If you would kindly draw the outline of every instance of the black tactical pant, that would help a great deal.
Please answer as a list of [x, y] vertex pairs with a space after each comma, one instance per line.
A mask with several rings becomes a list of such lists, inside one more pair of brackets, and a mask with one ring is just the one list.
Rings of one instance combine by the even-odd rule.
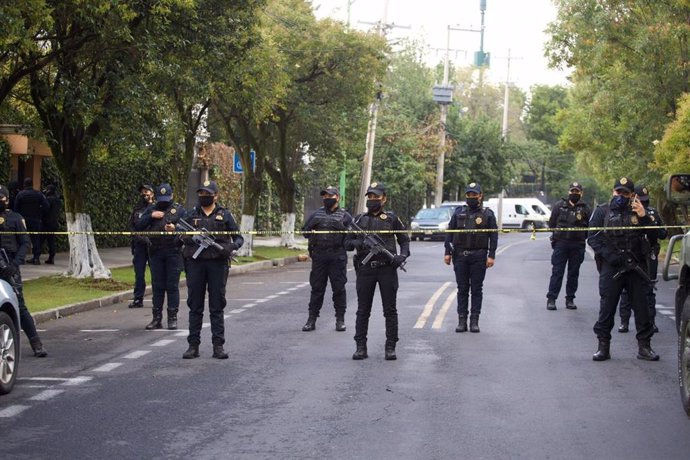
[[[44, 242], [47, 243], [48, 252], [49, 260], [53, 260], [55, 256], [56, 252], [56, 235], [54, 233], [41, 235], [41, 250]], [[43, 224], [43, 232], [55, 232], [59, 230], [57, 226]]]
[[146, 289], [146, 283], [145, 276], [147, 263], [149, 262], [148, 245], [144, 243], [133, 243], [132, 247], [133, 261], [133, 266], [135, 274], [135, 282], [133, 296], [135, 300], [142, 300]]
[[12, 279], [12, 286], [17, 296], [20, 318], [20, 324], [21, 328], [25, 333], [30, 341], [38, 337], [38, 334], [33, 317], [28, 310], [23, 293], [23, 283], [20, 272], [17, 272]]
[[225, 344], [224, 331], [224, 309], [226, 305], [226, 284], [229, 271], [229, 267], [226, 259], [209, 259], [205, 260], [186, 258], [185, 267], [187, 277], [189, 317], [189, 334], [187, 339], [189, 344], [199, 344], [204, 312], [205, 295], [207, 290], [209, 295], [209, 312], [213, 345], [221, 345]]
[[483, 249], [473, 250], [467, 250], [457, 249], [453, 255], [453, 265], [458, 289], [457, 298], [457, 311], [459, 316], [468, 316], [469, 297], [471, 291], [471, 316], [480, 316], [483, 297], [483, 282], [485, 278], [487, 258], [487, 250]]
[[561, 241], [557, 240], [554, 244], [551, 260], [552, 266], [552, 274], [550, 280], [547, 298], [554, 300], [558, 298], [566, 268], [566, 264], [568, 269], [566, 285], [566, 299], [574, 299], [578, 286], [580, 265], [584, 262], [585, 252], [585, 242], [579, 242]]
[[396, 304], [398, 281], [397, 269], [389, 265], [379, 266], [373, 269], [370, 265], [359, 266], [357, 271], [356, 288], [358, 299], [358, 308], [356, 316], [355, 333], [354, 339], [358, 343], [366, 343], [367, 339], [369, 319], [376, 287], [378, 283], [382, 301], [386, 332], [386, 344], [393, 345], [398, 341], [398, 320]]
[[[33, 260], [39, 260], [40, 258], [42, 248], [41, 245], [42, 235], [38, 234], [29, 235], [31, 241]], [[26, 226], [28, 232], [42, 232], [42, 224], [41, 220], [25, 220]]]
[[324, 253], [320, 254], [315, 252], [311, 255], [312, 259], [312, 265], [310, 275], [311, 295], [309, 305], [309, 316], [318, 317], [323, 304], [327, 283], [329, 279], [333, 293], [332, 298], [335, 311], [336, 317], [343, 317], [347, 306], [345, 285], [347, 281], [347, 256], [344, 251], [341, 253]]
[[178, 313], [180, 300], [179, 283], [182, 266], [182, 257], [178, 248], [169, 248], [167, 249], [151, 249], [149, 257], [149, 261], [151, 269], [152, 299], [154, 314], [161, 314], [166, 294], [167, 292], [167, 307], [168, 313]]
[[[649, 276], [652, 281], [647, 297], [647, 302], [650, 319], [653, 323], [656, 315], [656, 299], [655, 286], [657, 281], [658, 263], [658, 251], [654, 258], [655, 259], [648, 258]], [[624, 289], [620, 298], [620, 316], [622, 321], [629, 321], [632, 314], [632, 307], [627, 290]]]
[[647, 305], [647, 296], [649, 289], [649, 282], [640, 274], [633, 271], [626, 272], [614, 279], [620, 269], [612, 266], [604, 260], [601, 267], [599, 279], [600, 305], [599, 317], [593, 329], [599, 339], [610, 340], [619, 299], [623, 288], [627, 290], [635, 314], [636, 338], [640, 340], [649, 340], [653, 335], [653, 328]]

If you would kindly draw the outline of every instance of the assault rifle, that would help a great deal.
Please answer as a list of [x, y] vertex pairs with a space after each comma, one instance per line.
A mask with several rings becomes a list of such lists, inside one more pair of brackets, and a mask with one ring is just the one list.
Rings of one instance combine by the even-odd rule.
[[[16, 295], [21, 287], [17, 276], [18, 272], [18, 269], [12, 269], [12, 262], [10, 261], [6, 251], [4, 248], [0, 248], [0, 278], [1, 278], [8, 282], [13, 289]], [[12, 272], [13, 270], [14, 274], [10, 276], [8, 272]]]
[[[202, 251], [210, 247], [213, 247], [220, 251], [224, 250], [223, 246], [217, 243], [213, 237], [207, 233], [209, 232], [204, 228], [197, 229], [182, 218], [180, 218], [177, 223], [185, 232], [200, 232], [192, 236], [193, 241], [199, 246], [195, 253], [192, 255], [192, 259], [196, 259], [200, 255]], [[234, 251], [230, 258], [230, 259], [236, 262], [233, 256], [235, 253]]]
[[[368, 250], [369, 252], [361, 262], [362, 265], [366, 265], [371, 260], [374, 255], [383, 254], [388, 261], [391, 262], [395, 259], [395, 254], [391, 253], [385, 246], [384, 242], [379, 235], [364, 231], [353, 219], [350, 227], [364, 235], [363, 241], [364, 245]], [[403, 261], [399, 267], [402, 271], [407, 271], [404, 267], [407, 261]]]
[[634, 272], [638, 273], [641, 277], [649, 283], [652, 283], [648, 273], [631, 257], [628, 257], [623, 267], [617, 272], [613, 275], [612, 279], [616, 280], [628, 272]]

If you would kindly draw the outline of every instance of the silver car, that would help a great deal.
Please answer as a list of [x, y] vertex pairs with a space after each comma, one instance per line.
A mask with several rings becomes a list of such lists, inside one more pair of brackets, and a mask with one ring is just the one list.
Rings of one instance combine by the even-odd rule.
[[11, 286], [5, 281], [0, 279], [0, 394], [6, 394], [10, 392], [14, 386], [16, 380], [19, 367], [20, 357], [20, 318], [17, 298]]

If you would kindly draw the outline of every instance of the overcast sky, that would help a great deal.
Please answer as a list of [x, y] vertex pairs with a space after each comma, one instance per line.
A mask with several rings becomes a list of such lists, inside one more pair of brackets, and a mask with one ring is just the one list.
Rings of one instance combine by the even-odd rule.
[[[508, 49], [515, 59], [511, 61], [510, 81], [524, 89], [536, 84], [567, 84], [567, 72], [549, 69], [544, 54], [544, 44], [548, 38], [544, 31], [548, 23], [556, 18], [556, 9], [550, 0], [486, 0], [484, 50], [491, 53], [491, 67], [487, 77], [494, 82], [501, 82], [506, 80], [507, 61]], [[410, 29], [394, 29], [389, 33], [388, 38], [409, 36], [421, 39], [431, 48], [446, 48], [447, 25], [478, 29], [481, 23], [480, 0], [388, 0], [387, 22], [402, 26], [410, 26]], [[386, 0], [351, 0], [351, 26], [358, 29], [366, 29], [373, 27], [360, 22], [376, 22], [383, 18]], [[474, 51], [479, 50], [480, 34], [473, 32], [451, 31], [450, 48], [463, 50], [457, 56], [451, 51], [451, 60], [463, 64], [472, 64]], [[312, 0], [317, 17], [328, 16], [346, 22], [348, 0]], [[427, 62], [431, 65], [443, 59], [444, 51], [428, 50]]]

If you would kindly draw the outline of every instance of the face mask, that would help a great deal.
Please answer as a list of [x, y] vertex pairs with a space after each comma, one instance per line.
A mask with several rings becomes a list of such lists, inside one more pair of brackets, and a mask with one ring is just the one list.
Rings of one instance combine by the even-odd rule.
[[4, 201], [0, 201], [0, 212], [4, 212], [5, 211], [7, 207], [7, 203]]
[[156, 203], [156, 208], [160, 210], [164, 210], [168, 208], [171, 204], [171, 202], [169, 201], [159, 201], [157, 202]]
[[208, 207], [212, 205], [214, 201], [214, 197], [212, 196], [199, 196], [198, 199], [199, 205], [202, 207]]
[[465, 199], [468, 206], [469, 207], [474, 209], [478, 207], [479, 205], [479, 198], [477, 197], [473, 197], [471, 198], [469, 197]]
[[366, 202], [366, 206], [370, 212], [376, 212], [381, 208], [382, 202], [381, 200], [367, 200]]
[[619, 209], [622, 209], [628, 206], [629, 202], [629, 198], [625, 197], [621, 195], [618, 195], [613, 198], [612, 202], [613, 206], [614, 206]]
[[580, 199], [580, 195], [578, 194], [569, 194], [568, 198], [571, 203], [576, 204]]
[[337, 199], [335, 198], [326, 198], [322, 200], [324, 205], [327, 209], [331, 209], [337, 202]]

